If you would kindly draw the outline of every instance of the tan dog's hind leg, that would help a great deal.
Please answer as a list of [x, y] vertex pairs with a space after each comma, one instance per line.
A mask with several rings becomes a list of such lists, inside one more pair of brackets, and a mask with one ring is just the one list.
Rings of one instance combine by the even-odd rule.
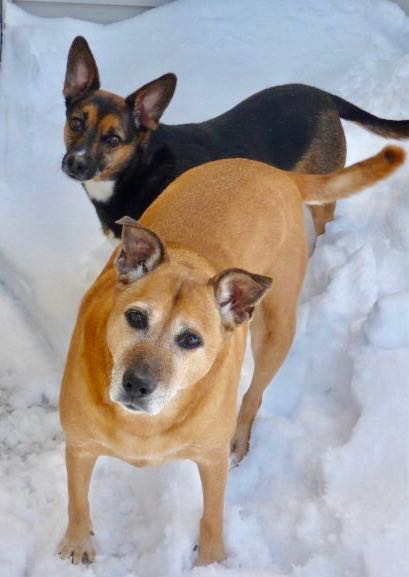
[[243, 398], [237, 421], [236, 431], [231, 443], [231, 465], [237, 465], [248, 452], [252, 425], [262, 401], [262, 396], [265, 389], [269, 384], [285, 359], [294, 337], [296, 322], [296, 309], [286, 316], [274, 313], [276, 309], [268, 295], [256, 310], [254, 319], [251, 325], [251, 343], [254, 360], [254, 372], [250, 386]]
[[93, 533], [89, 510], [88, 493], [91, 476], [96, 461], [96, 457], [88, 454], [81, 453], [77, 450], [67, 447], [66, 452], [66, 462], [68, 481], [68, 495], [69, 501], [68, 508], [69, 520], [68, 527], [59, 547], [61, 558], [67, 558], [71, 557], [73, 564], [85, 563], [89, 563], [93, 561], [95, 557], [95, 551], [92, 537]]
[[199, 549], [199, 553], [197, 565], [205, 565], [222, 561], [225, 557], [224, 551], [223, 528], [224, 496], [228, 472], [228, 453], [226, 450], [226, 455], [215, 461], [209, 461], [197, 463], [199, 470], [202, 486], [203, 494], [203, 513], [200, 524]]
[[313, 220], [315, 232], [317, 236], [318, 236], [324, 233], [326, 224], [334, 219], [334, 215], [336, 207], [336, 202], [323, 205], [317, 205], [309, 207]]

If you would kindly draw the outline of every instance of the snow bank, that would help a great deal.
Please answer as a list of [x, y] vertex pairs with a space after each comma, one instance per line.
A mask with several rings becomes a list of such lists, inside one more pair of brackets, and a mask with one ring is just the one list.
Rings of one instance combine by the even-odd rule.
[[409, 347], [409, 292], [399, 292], [381, 297], [375, 304], [367, 323], [366, 332], [369, 341], [380, 348], [393, 349], [403, 347]]
[[[65, 177], [60, 170], [64, 109], [61, 91], [68, 48], [75, 34], [85, 34], [96, 56], [104, 88], [126, 95], [144, 83], [170, 70], [180, 78], [176, 94], [164, 120], [169, 123], [201, 120], [219, 114], [259, 88], [289, 82], [305, 82], [337, 93], [377, 114], [397, 118], [409, 118], [409, 20], [394, 3], [376, 0], [275, 0], [232, 0], [199, 2], [180, 0], [125, 22], [104, 26], [69, 20], [48, 20], [31, 17], [9, 4], [0, 82], [0, 307], [0, 416], [1, 458], [0, 469], [0, 574], [4, 577], [84, 576], [107, 577], [213, 577], [398, 577], [407, 574], [408, 502], [409, 224], [408, 169], [355, 198], [338, 204], [337, 217], [320, 239], [311, 260], [300, 307], [297, 336], [290, 355], [268, 391], [254, 429], [251, 452], [241, 466], [231, 472], [226, 499], [226, 539], [228, 558], [222, 566], [191, 569], [201, 509], [200, 483], [194, 465], [185, 462], [138, 470], [116, 460], [101, 459], [93, 478], [91, 497], [98, 553], [95, 565], [77, 569], [58, 559], [54, 552], [66, 524], [66, 487], [62, 438], [56, 407], [63, 360], [80, 298], [113, 247], [102, 238], [94, 211], [79, 185]], [[349, 163], [372, 154], [384, 145], [383, 139], [346, 124]], [[252, 364], [249, 354], [243, 372], [243, 390], [249, 380]]]

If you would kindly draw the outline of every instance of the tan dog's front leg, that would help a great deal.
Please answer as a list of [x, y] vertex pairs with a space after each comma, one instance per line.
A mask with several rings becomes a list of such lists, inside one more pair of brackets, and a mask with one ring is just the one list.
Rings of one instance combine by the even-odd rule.
[[197, 463], [199, 470], [202, 485], [203, 495], [203, 513], [200, 524], [199, 549], [199, 553], [197, 565], [205, 565], [221, 561], [225, 558], [224, 549], [223, 530], [224, 496], [228, 470], [228, 454], [226, 456], [216, 461]]
[[93, 532], [89, 509], [88, 495], [89, 485], [92, 473], [96, 460], [96, 456], [82, 453], [77, 448], [66, 447], [66, 462], [68, 482], [68, 496], [69, 500], [68, 507], [69, 523], [65, 534], [60, 544], [59, 549], [61, 558], [71, 558], [73, 564], [85, 563], [89, 563], [93, 561], [95, 557], [95, 551], [92, 538]]

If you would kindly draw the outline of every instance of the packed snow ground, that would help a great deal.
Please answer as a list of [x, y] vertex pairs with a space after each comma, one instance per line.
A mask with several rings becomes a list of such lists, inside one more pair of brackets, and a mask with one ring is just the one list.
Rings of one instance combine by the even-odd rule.
[[[218, 114], [260, 88], [290, 82], [304, 82], [335, 92], [381, 116], [409, 118], [409, 20], [394, 3], [375, 0], [214, 0], [204, 1], [181, 0], [119, 24], [104, 26], [65, 19], [49, 20], [34, 18], [9, 5], [0, 82], [0, 345], [0, 435], [1, 439], [0, 490], [0, 576], [5, 577], [178, 577], [182, 575], [245, 577], [403, 577], [409, 575], [409, 390], [409, 170], [407, 166], [386, 182], [338, 206], [337, 217], [319, 240], [311, 261], [300, 308], [297, 337], [287, 361], [269, 389], [254, 428], [250, 455], [230, 475], [225, 506], [227, 559], [223, 565], [192, 569], [201, 507], [201, 491], [197, 472], [190, 462], [177, 462], [158, 468], [135, 469], [120, 461], [101, 459], [94, 474], [91, 497], [98, 555], [93, 566], [76, 568], [56, 557], [56, 547], [66, 525], [66, 488], [63, 439], [56, 408], [63, 361], [80, 298], [113, 247], [102, 237], [94, 210], [80, 187], [60, 172], [64, 110], [61, 91], [68, 48], [75, 34], [85, 34], [96, 56], [104, 88], [125, 95], [164, 72], [175, 71], [180, 79], [176, 95], [164, 118], [166, 123], [196, 121]], [[348, 163], [367, 157], [385, 144], [384, 140], [347, 123]], [[243, 388], [248, 383], [252, 364], [248, 356], [243, 373]]]

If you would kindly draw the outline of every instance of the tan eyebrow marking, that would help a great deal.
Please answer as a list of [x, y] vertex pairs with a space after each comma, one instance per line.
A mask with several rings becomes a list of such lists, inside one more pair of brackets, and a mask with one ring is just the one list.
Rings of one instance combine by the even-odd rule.
[[84, 113], [87, 115], [87, 124], [88, 126], [95, 127], [97, 123], [98, 110], [96, 105], [92, 104], [87, 104], [82, 108], [78, 111]]
[[102, 135], [108, 134], [110, 132], [114, 132], [120, 136], [120, 137], [125, 138], [125, 134], [122, 125], [121, 121], [115, 113], [107, 113], [102, 119], [99, 126]]

